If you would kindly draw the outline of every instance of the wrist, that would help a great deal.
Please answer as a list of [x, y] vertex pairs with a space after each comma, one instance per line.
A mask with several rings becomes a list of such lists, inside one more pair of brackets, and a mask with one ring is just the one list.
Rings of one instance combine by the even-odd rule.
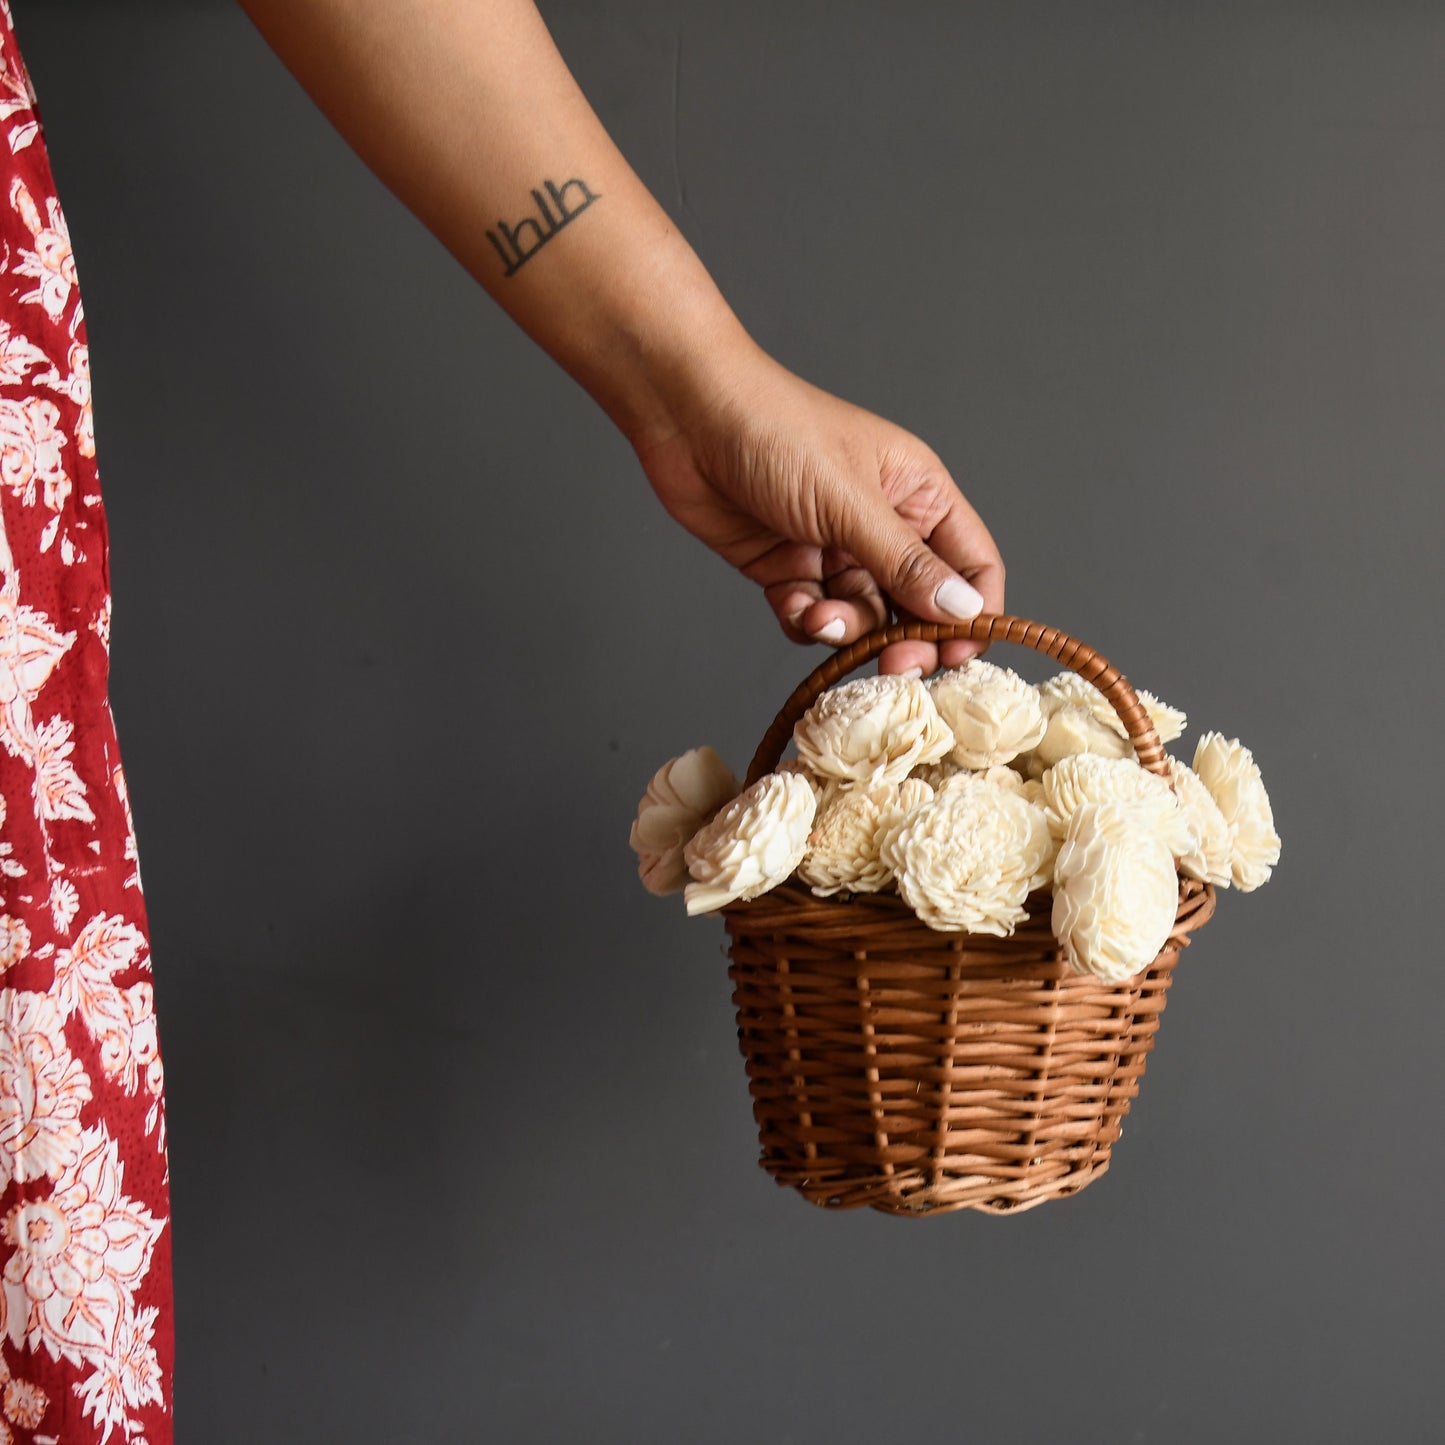
[[724, 401], [740, 377], [763, 359], [763, 353], [748, 335], [687, 243], [674, 230], [656, 255], [611, 297], [591, 337], [580, 345], [567, 367], [610, 417], [636, 451], [642, 452], [689, 428]]
[[493, 282], [491, 291], [517, 321], [587, 391], [639, 452], [685, 429], [727, 392], [728, 383], [761, 354], [725, 301], [700, 259], [655, 201], [631, 178], [617, 177], [603, 192], [601, 203], [543, 260], [519, 272], [515, 281]]

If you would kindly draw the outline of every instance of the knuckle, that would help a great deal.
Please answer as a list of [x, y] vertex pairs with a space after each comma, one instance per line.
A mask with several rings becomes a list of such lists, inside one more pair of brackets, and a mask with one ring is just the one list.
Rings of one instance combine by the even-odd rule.
[[904, 592], [915, 592], [926, 587], [937, 568], [931, 551], [921, 545], [908, 549], [899, 560], [894, 570], [894, 584], [897, 589]]

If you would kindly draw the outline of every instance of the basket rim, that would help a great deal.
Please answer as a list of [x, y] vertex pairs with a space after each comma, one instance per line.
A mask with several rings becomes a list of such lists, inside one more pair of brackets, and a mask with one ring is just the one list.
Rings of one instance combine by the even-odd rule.
[[906, 640], [936, 642], [952, 640], [1005, 641], [1026, 647], [1059, 662], [1091, 683], [1113, 707], [1126, 731], [1141, 767], [1167, 779], [1168, 767], [1163, 747], [1149, 714], [1123, 673], [1094, 648], [1058, 629], [1014, 615], [984, 613], [970, 621], [953, 624], [907, 621], [875, 629], [846, 647], [838, 649], [803, 680], [780, 709], [762, 738], [748, 769], [745, 786], [751, 785], [776, 768], [797, 721], [827, 688], [877, 656], [890, 644]]

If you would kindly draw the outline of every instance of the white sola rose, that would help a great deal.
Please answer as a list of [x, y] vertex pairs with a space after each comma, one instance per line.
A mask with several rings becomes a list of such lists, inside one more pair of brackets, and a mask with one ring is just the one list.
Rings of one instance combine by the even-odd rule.
[[1231, 880], [1231, 857], [1235, 833], [1217, 804], [1197, 774], [1179, 759], [1168, 756], [1167, 761], [1180, 805], [1189, 821], [1194, 837], [1194, 846], [1184, 854], [1177, 855], [1179, 870], [1187, 876], [1220, 887], [1229, 887]]
[[[1127, 732], [1115, 709], [1094, 685], [1075, 672], [1065, 671], [1048, 680], [1038, 689], [1046, 718], [1062, 707], [1069, 705], [1083, 707], [1122, 738], [1127, 738]], [[1187, 723], [1187, 714], [1166, 704], [1149, 692], [1141, 689], [1136, 694], [1147, 712], [1161, 743], [1167, 743], [1181, 736]]]
[[1024, 904], [1030, 892], [1047, 884], [1054, 847], [1043, 812], [1020, 796], [988, 782], [955, 780], [884, 838], [882, 860], [894, 871], [900, 894], [928, 926], [940, 930], [1009, 935], [1026, 916]]
[[886, 784], [874, 787], [831, 783], [820, 800], [809, 842], [809, 849], [797, 872], [819, 897], [842, 892], [878, 892], [892, 880], [892, 872], [881, 856], [882, 841], [902, 823], [908, 814], [932, 798], [934, 790], [918, 778], [908, 778], [901, 784]]
[[1143, 825], [1136, 805], [1125, 802], [1087, 803], [1074, 813], [1054, 866], [1053, 930], [1074, 967], [1111, 984], [1122, 983], [1150, 965], [1166, 944], [1177, 914], [1178, 888], [1176, 869], [1168, 847], [1150, 827]]
[[806, 852], [817, 805], [816, 794], [806, 778], [797, 773], [770, 773], [733, 799], [686, 845], [685, 858], [693, 881], [686, 886], [686, 911], [691, 915], [716, 910], [736, 900], [754, 898], [781, 883], [793, 873]]
[[1115, 801], [1135, 803], [1141, 810], [1141, 816], [1159, 835], [1175, 858], [1192, 852], [1197, 842], [1189, 821], [1169, 783], [1131, 759], [1112, 759], [1085, 753], [1066, 757], [1045, 772], [1041, 781], [1045, 809], [1053, 835], [1060, 840], [1066, 836], [1072, 815], [1085, 803]]
[[897, 784], [851, 786], [834, 782], [828, 786], [820, 800], [810, 837], [808, 851], [798, 868], [799, 876], [818, 896], [829, 896], [841, 891], [878, 892], [887, 882], [891, 874], [878, 855], [878, 835], [889, 807], [896, 802]]
[[[1064, 757], [1085, 753], [1114, 758], [1133, 757], [1133, 749], [1121, 718], [1099, 690], [1075, 672], [1064, 671], [1039, 686], [1038, 691], [1046, 722], [1044, 737], [1024, 761], [1027, 774], [1035, 780]], [[1162, 744], [1180, 736], [1187, 721], [1185, 714], [1142, 690], [1136, 693], [1150, 718]]]
[[795, 726], [794, 737], [800, 758], [817, 774], [842, 780], [875, 784], [902, 781], [915, 766], [942, 760], [953, 746], [953, 734], [938, 713], [925, 686], [917, 679], [882, 675], [853, 680], [822, 694]]
[[1234, 831], [1230, 857], [1231, 876], [1241, 891], [1251, 891], [1267, 881], [1280, 856], [1281, 842], [1275, 830], [1271, 805], [1252, 753], [1237, 740], [1228, 740], [1214, 732], [1205, 734], [1197, 745], [1193, 768]]
[[1037, 690], [1014, 671], [980, 659], [972, 659], [962, 667], [939, 673], [927, 685], [935, 706], [956, 737], [951, 759], [967, 769], [982, 770], [1006, 763], [1038, 744], [1044, 734], [1045, 722]]
[[1067, 757], [1087, 753], [1109, 758], [1127, 758], [1130, 754], [1130, 745], [1127, 740], [1100, 720], [1091, 709], [1077, 704], [1070, 703], [1059, 706], [1048, 716], [1044, 734], [1037, 746], [1025, 756], [1024, 763], [1028, 776], [1039, 780], [1045, 771]]
[[681, 890], [689, 877], [682, 850], [698, 829], [740, 790], [738, 781], [718, 753], [710, 747], [694, 748], [663, 765], [649, 782], [631, 830], [629, 842], [638, 857], [639, 875], [646, 889], [660, 896]]

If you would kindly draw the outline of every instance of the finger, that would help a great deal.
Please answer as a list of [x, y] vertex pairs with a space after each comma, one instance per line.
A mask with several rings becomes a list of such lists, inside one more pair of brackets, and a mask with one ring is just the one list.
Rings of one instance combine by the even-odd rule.
[[939, 645], [940, 667], [949, 668], [960, 667], [969, 660], [980, 655], [987, 650], [989, 643], [985, 641], [964, 640], [946, 642]]
[[839, 548], [831, 547], [823, 550], [822, 561], [824, 573], [823, 600], [810, 611], [805, 626], [811, 636], [836, 646], [854, 641], [866, 632], [887, 624], [891, 608], [870, 573], [850, 554]]
[[744, 574], [763, 587], [765, 597], [789, 640], [802, 644], [817, 642], [835, 645], [844, 638], [848, 623], [841, 629], [835, 626], [835, 615], [829, 612], [810, 613], [824, 597], [824, 551], [816, 546], [780, 541], [742, 568]]
[[880, 653], [878, 661], [879, 671], [885, 674], [929, 676], [937, 669], [938, 655], [935, 645], [920, 641], [902, 641], [888, 646]]
[[877, 591], [852, 599], [825, 598], [810, 609], [804, 621], [804, 629], [813, 640], [835, 647], [844, 645], [887, 623], [889, 614], [886, 602]]
[[774, 612], [783, 631], [790, 641], [805, 645], [818, 640], [807, 632], [804, 620], [807, 613], [822, 599], [821, 584], [788, 580], [763, 589], [765, 598]]
[[740, 568], [743, 574], [766, 590], [791, 581], [816, 587], [819, 595], [824, 578], [823, 549], [814, 545], [779, 541]]

